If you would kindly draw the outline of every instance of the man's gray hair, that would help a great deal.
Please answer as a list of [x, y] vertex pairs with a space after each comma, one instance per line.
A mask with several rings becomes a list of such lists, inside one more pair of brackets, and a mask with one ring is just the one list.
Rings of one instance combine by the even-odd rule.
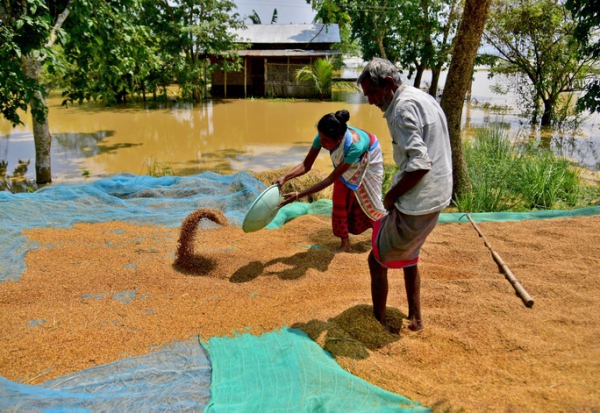
[[365, 79], [369, 79], [371, 86], [385, 86], [385, 78], [388, 76], [392, 77], [396, 84], [398, 85], [402, 84], [400, 73], [394, 64], [388, 60], [380, 58], [373, 58], [365, 67], [357, 80], [357, 84], [360, 85]]

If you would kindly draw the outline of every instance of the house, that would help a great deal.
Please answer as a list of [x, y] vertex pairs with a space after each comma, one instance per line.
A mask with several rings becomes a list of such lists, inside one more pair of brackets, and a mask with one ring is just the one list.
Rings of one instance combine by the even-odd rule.
[[271, 24], [267, 25], [249, 25], [244, 29], [233, 30], [241, 44], [249, 44], [248, 49], [235, 51], [243, 60], [243, 70], [225, 73], [221, 70], [214, 71], [211, 78], [211, 96], [216, 97], [238, 98], [253, 97], [312, 97], [315, 92], [310, 84], [297, 84], [294, 77], [296, 71], [317, 59], [343, 54], [339, 51], [332, 49], [333, 44], [340, 42], [339, 26], [335, 24]]

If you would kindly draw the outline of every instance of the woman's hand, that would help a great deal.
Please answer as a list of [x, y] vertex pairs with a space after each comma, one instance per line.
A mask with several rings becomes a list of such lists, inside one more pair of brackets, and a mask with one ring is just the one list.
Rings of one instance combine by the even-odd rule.
[[298, 192], [290, 192], [292, 193], [287, 193], [282, 195], [284, 199], [278, 206], [278, 208], [280, 208], [297, 200], [298, 200], [299, 196]]
[[273, 185], [279, 185], [277, 186], [282, 187], [285, 182], [285, 179], [283, 175], [272, 182]]

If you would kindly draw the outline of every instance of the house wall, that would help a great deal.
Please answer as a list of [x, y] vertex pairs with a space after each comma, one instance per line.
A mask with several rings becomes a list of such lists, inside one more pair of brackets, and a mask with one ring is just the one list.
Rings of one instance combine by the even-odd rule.
[[254, 57], [248, 56], [244, 57], [246, 68], [246, 81], [244, 85], [244, 70], [237, 72], [230, 72], [225, 76], [221, 70], [217, 70], [213, 73], [210, 92], [213, 97], [241, 98], [248, 97], [300, 97], [305, 98], [314, 96], [314, 90], [310, 84], [297, 84], [295, 80], [295, 71], [311, 63], [314, 58], [304, 56], [296, 57]]

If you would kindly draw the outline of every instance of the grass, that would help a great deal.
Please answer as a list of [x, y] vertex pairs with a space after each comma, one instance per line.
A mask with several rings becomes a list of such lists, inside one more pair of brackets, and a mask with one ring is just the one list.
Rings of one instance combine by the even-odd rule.
[[547, 149], [541, 147], [535, 143], [511, 143], [507, 132], [498, 128], [480, 128], [472, 140], [465, 142], [464, 150], [468, 173], [472, 186], [471, 191], [455, 199], [458, 210], [462, 212], [485, 212], [518, 211], [578, 208], [593, 205], [600, 194], [600, 187], [585, 184], [581, 178], [580, 173], [567, 159], [557, 156]]
[[144, 165], [146, 171], [146, 175], [155, 177], [172, 176], [176, 174], [173, 169], [170, 165], [158, 162], [156, 159], [146, 159]]

